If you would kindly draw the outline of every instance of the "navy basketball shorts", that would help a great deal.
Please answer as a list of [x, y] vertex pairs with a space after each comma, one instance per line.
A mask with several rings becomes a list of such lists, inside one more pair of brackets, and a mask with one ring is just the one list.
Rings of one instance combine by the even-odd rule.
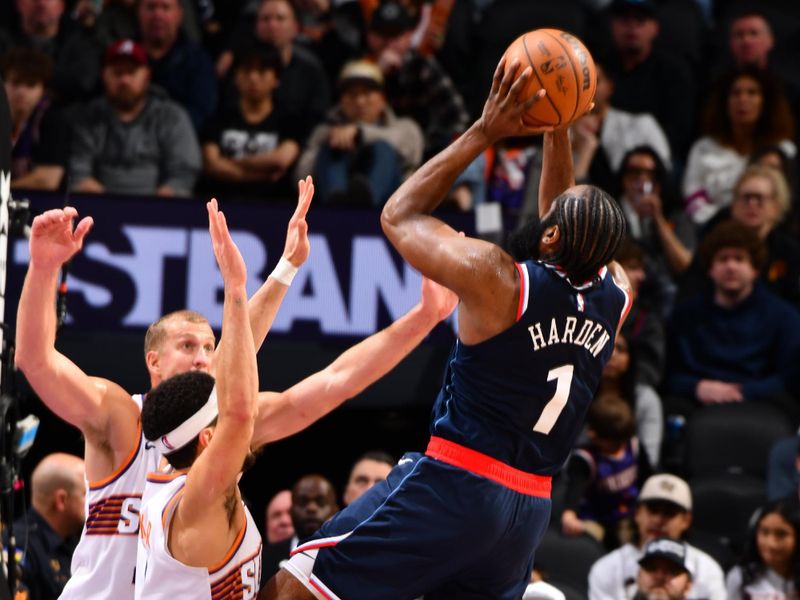
[[424, 596], [426, 600], [470, 599], [518, 600], [523, 594], [532, 570], [535, 549], [546, 529], [550, 518], [549, 479], [547, 496], [518, 492], [499, 482], [444, 461], [415, 453], [405, 455], [384, 481], [377, 484], [320, 528], [311, 539], [296, 548], [284, 568], [306, 586], [317, 598], [329, 600], [413, 600]]

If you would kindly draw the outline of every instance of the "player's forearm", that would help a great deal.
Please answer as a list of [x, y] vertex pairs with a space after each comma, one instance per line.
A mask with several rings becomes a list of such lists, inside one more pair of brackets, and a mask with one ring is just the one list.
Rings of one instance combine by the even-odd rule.
[[255, 349], [257, 352], [263, 343], [273, 323], [282, 302], [289, 287], [270, 276], [267, 280], [251, 298], [248, 303], [248, 311]]
[[491, 144], [477, 123], [471, 126], [465, 133], [444, 150], [424, 164], [394, 192], [384, 207], [381, 218], [384, 231], [393, 243], [398, 234], [397, 230], [421, 215], [430, 214], [444, 199], [458, 175]]
[[408, 313], [383, 330], [367, 338], [340, 355], [323, 373], [327, 372], [328, 378], [327, 392], [339, 403], [356, 395], [389, 372], [415, 348], [421, 343], [438, 322], [436, 316], [419, 304]]
[[40, 267], [31, 262], [23, 286], [18, 306], [15, 362], [17, 367], [28, 376], [45, 365], [50, 352], [55, 352], [56, 315], [54, 302], [60, 268]]
[[250, 325], [247, 304], [247, 297], [245, 284], [232, 286], [226, 285], [223, 312], [222, 335], [216, 368], [220, 419], [243, 426], [249, 422], [252, 427], [258, 383], [257, 371], [252, 332]]
[[549, 211], [553, 201], [556, 197], [568, 188], [574, 185], [574, 174], [571, 147], [567, 128], [563, 128], [554, 131], [545, 133], [543, 139], [543, 161], [540, 181], [538, 205], [540, 218]]
[[438, 322], [438, 317], [431, 311], [418, 304], [408, 313], [386, 328], [347, 350], [325, 369], [310, 376], [281, 394], [261, 393], [252, 442], [252, 449], [287, 437], [304, 429], [362, 391], [389, 372], [415, 348], [430, 332]]

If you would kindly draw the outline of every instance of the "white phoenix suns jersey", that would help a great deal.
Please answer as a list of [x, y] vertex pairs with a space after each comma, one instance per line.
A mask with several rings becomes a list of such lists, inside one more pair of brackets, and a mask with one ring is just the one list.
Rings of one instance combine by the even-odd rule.
[[[71, 577], [60, 596], [60, 600], [127, 600], [133, 598], [140, 508], [147, 474], [157, 469], [162, 455], [142, 436], [141, 421], [138, 428], [138, 443], [116, 472], [99, 481], [87, 482], [86, 503], [86, 520], [79, 543], [74, 552], [71, 565]], [[133, 399], [141, 411], [143, 395], [134, 395]]]
[[153, 473], [149, 475], [142, 507], [142, 525], [140, 533], [137, 559], [135, 599], [140, 600], [176, 600], [186, 598], [197, 600], [247, 600], [256, 598], [260, 584], [262, 539], [249, 510], [244, 506], [246, 521], [226, 555], [218, 564], [208, 568], [187, 566], [172, 556], [168, 546], [169, 527], [176, 509], [183, 495], [186, 481], [186, 472], [170, 473]]

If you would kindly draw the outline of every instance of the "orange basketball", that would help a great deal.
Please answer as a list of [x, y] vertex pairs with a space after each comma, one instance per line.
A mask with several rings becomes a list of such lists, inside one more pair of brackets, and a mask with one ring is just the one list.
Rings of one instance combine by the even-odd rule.
[[557, 126], [567, 124], [584, 114], [594, 97], [597, 79], [594, 61], [583, 43], [573, 35], [557, 29], [538, 29], [524, 34], [515, 40], [507, 49], [504, 55], [508, 66], [515, 57], [520, 61], [520, 71], [530, 65], [533, 73], [524, 95], [529, 98], [542, 87], [548, 93], [523, 115], [523, 123], [532, 126], [550, 125]]

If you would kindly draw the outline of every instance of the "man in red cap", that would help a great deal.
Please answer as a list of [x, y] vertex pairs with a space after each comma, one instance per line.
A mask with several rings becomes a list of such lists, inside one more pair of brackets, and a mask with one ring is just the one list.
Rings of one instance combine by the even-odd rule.
[[141, 46], [133, 40], [124, 39], [110, 45], [105, 54], [102, 75], [105, 95], [95, 99], [88, 104], [75, 128], [70, 157], [70, 175], [74, 191], [104, 193], [180, 196], [190, 195], [201, 164], [199, 146], [190, 120], [185, 110], [150, 87], [151, 75], [146, 54]]

